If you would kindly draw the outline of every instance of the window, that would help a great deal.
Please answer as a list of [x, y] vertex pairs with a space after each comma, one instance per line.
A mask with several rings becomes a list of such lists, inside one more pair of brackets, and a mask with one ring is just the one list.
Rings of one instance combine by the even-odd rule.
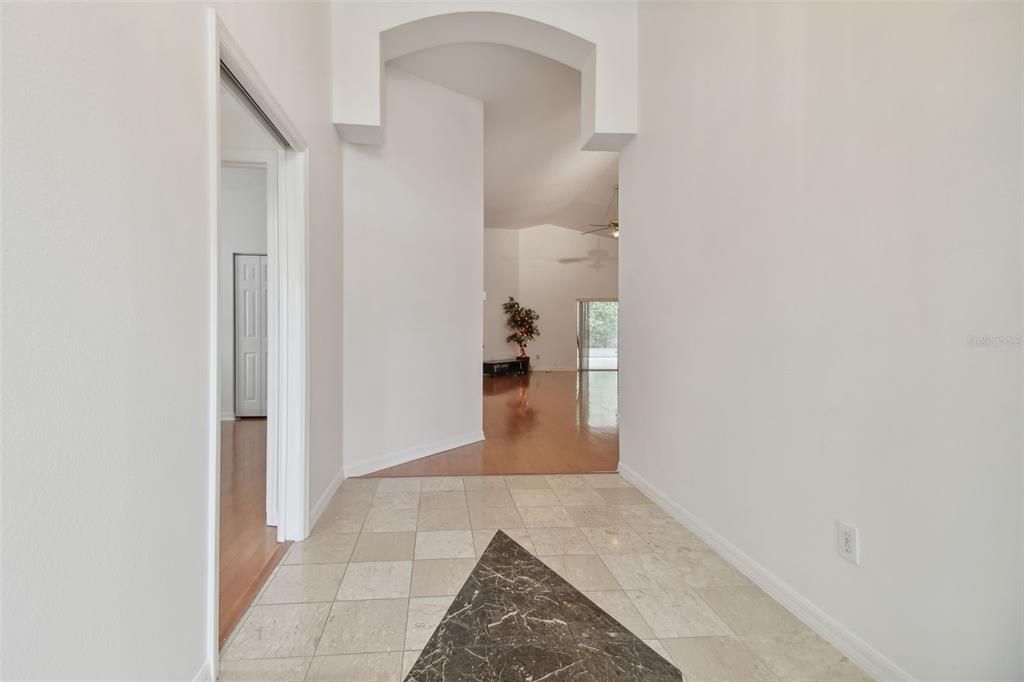
[[578, 370], [618, 370], [618, 300], [579, 300], [578, 305]]

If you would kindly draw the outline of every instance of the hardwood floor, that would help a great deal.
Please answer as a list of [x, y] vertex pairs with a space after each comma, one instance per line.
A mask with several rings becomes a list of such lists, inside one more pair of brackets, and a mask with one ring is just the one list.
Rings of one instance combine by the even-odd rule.
[[486, 440], [369, 474], [369, 477], [453, 475], [532, 474], [580, 473], [613, 471], [617, 469], [619, 453], [617, 399], [617, 372], [535, 372], [525, 376], [483, 378], [483, 427]]
[[286, 550], [289, 543], [277, 543], [276, 528], [266, 526], [266, 419], [244, 419], [221, 423], [221, 454], [219, 635], [221, 646], [236, 625]]

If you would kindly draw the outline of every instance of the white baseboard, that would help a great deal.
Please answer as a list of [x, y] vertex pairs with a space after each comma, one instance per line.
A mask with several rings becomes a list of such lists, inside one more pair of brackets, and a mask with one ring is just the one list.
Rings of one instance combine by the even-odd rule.
[[[531, 368], [531, 373], [535, 372], [540, 373], [569, 372], [578, 372], [582, 370], [575, 367], [560, 368], [554, 367], [552, 368]], [[588, 369], [582, 371], [593, 372], [616, 372], [619, 370], [611, 369]]]
[[914, 682], [912, 676], [786, 583], [765, 568], [693, 514], [671, 499], [628, 465], [620, 461], [619, 468], [620, 474], [701, 539], [748, 578], [780, 603], [811, 629], [833, 645], [875, 680]]
[[193, 678], [193, 682], [214, 682], [211, 661], [207, 659]]
[[484, 440], [484, 435], [482, 431], [476, 431], [423, 445], [352, 462], [346, 462], [344, 467], [345, 477], [360, 476], [428, 456]]
[[311, 510], [309, 516], [309, 521], [307, 531], [311, 533], [316, 523], [346, 477], [344, 468], [341, 468]]
[[221, 421], [232, 421], [237, 420], [236, 414], [232, 413], [221, 413], [220, 418]]

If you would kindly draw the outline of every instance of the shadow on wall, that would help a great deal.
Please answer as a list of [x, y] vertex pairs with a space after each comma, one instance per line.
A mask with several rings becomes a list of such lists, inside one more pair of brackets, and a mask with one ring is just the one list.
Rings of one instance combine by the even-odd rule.
[[613, 254], [607, 250], [598, 248], [594, 249], [590, 249], [586, 252], [586, 256], [578, 257], [566, 257], [558, 259], [558, 263], [565, 265], [579, 263], [587, 263], [591, 268], [600, 270], [611, 266], [612, 263], [617, 270], [617, 257], [613, 257]]

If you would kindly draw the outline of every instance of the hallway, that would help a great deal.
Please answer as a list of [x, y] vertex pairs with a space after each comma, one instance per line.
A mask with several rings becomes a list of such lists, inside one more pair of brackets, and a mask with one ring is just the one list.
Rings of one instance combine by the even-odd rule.
[[[474, 682], [660, 679], [665, 657], [673, 681], [855, 682], [865, 679], [956, 682], [1024, 678], [1024, 1], [936, 2], [408, 1], [0, 2], [0, 494], [0, 680], [179, 680], [265, 680], [441, 679], [447, 664]], [[529, 356], [530, 376], [483, 379], [481, 364]]]
[[483, 426], [485, 440], [373, 473], [368, 476], [408, 476], [588, 473], [616, 471], [619, 457], [618, 419], [618, 373], [609, 371], [585, 372], [533, 372], [525, 376], [483, 377]]
[[243, 419], [221, 422], [221, 463], [219, 603], [219, 642], [223, 642], [241, 618], [290, 543], [277, 543], [277, 529], [266, 525], [266, 419]]
[[[864, 682], [870, 678], [617, 474], [584, 475], [346, 479], [306, 542], [295, 543], [224, 650], [220, 680], [400, 680], [408, 674], [426, 647], [430, 653], [408, 679], [437, 679], [426, 667], [466, 658], [466, 648], [441, 646], [448, 611], [456, 596], [467, 597], [464, 585], [498, 528], [581, 593], [575, 613], [598, 606], [647, 646], [633, 645], [648, 658], [655, 652], [676, 665], [686, 680], [828, 680], [832, 682]], [[552, 637], [530, 642], [537, 655], [527, 663], [538, 680], [558, 666], [546, 652], [556, 635], [602, 647], [602, 634], [580, 621], [556, 624]], [[487, 626], [476, 635], [476, 646], [515, 648], [525, 643]], [[485, 606], [487, 622], [530, 621], [530, 614], [500, 616], [490, 604]], [[510, 583], [503, 578], [496, 584], [511, 595], [513, 583], [533, 584], [513, 566]], [[452, 662], [445, 679], [475, 679]], [[652, 679], [623, 671], [619, 679]], [[544, 589], [529, 588], [525, 593], [543, 596]]]

